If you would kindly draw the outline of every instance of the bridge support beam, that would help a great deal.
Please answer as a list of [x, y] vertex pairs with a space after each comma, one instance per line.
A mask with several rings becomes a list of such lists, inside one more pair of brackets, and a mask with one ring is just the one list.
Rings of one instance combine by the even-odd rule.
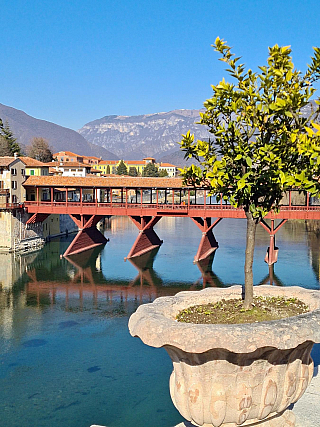
[[202, 237], [198, 249], [197, 253], [194, 258], [195, 263], [200, 261], [208, 257], [218, 248], [218, 244], [216, 240], [212, 231], [215, 226], [223, 219], [221, 218], [216, 219], [211, 225], [211, 218], [191, 217], [191, 218], [195, 223], [202, 231]]
[[260, 225], [269, 233], [270, 239], [270, 243], [264, 260], [269, 266], [272, 265], [277, 262], [279, 249], [276, 245], [275, 236], [276, 234], [279, 230], [287, 221], [287, 219], [284, 219], [275, 227], [274, 221], [275, 223], [275, 219], [271, 219], [271, 226], [270, 226], [263, 220], [261, 220]]
[[160, 246], [163, 242], [156, 233], [153, 228], [159, 221], [163, 217], [159, 216], [150, 217], [152, 216], [129, 216], [129, 217], [139, 230], [139, 234], [130, 251], [128, 255], [124, 260], [131, 258], [139, 256]]
[[32, 215], [31, 216], [26, 222], [27, 226], [29, 224], [33, 224], [38, 222], [42, 222], [50, 216], [50, 214], [36, 213]]
[[70, 216], [75, 223], [79, 228], [79, 230], [76, 236], [71, 243], [63, 255], [65, 257], [79, 253], [93, 248], [103, 244], [107, 243], [108, 240], [100, 233], [96, 227], [97, 223], [103, 218], [103, 216], [97, 215], [70, 215]]

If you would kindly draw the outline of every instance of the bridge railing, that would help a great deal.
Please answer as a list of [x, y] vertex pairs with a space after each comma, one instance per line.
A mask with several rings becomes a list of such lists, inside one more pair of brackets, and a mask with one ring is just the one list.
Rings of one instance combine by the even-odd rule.
[[[136, 203], [126, 202], [96, 202], [52, 201], [26, 201], [24, 204], [25, 207], [39, 206], [46, 207], [59, 207], [63, 208], [67, 207], [86, 208], [118, 208], [126, 209], [130, 208], [135, 209], [144, 208], [162, 210], [184, 210], [188, 209], [197, 210], [203, 210], [204, 208], [207, 210], [243, 210], [240, 208], [234, 208], [232, 205], [223, 203], [214, 203], [210, 204], [204, 203], [200, 204], [186, 203], [177, 204], [169, 203], [154, 203], [140, 202]], [[279, 209], [286, 211], [320, 211], [320, 205], [282, 205]], [[23, 205], [19, 204], [20, 208]]]

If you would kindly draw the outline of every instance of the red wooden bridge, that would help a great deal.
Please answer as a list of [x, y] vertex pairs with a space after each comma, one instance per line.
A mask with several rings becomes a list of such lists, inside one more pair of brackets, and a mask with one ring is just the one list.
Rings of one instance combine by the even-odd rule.
[[[177, 217], [189, 217], [203, 231], [198, 250], [194, 260], [198, 261], [206, 258], [219, 246], [213, 234], [214, 227], [224, 218], [246, 218], [243, 209], [234, 207], [221, 201], [217, 203], [215, 197], [208, 197], [209, 191], [204, 188], [187, 187], [182, 185], [182, 180], [177, 178], [89, 177], [82, 178], [70, 177], [44, 176], [40, 177], [32, 176], [25, 181], [26, 197], [25, 208], [31, 215], [27, 223], [30, 224], [43, 221], [51, 214], [68, 214], [79, 228], [78, 233], [64, 254], [66, 256], [74, 254], [90, 249], [107, 242], [106, 238], [96, 228], [97, 223], [106, 216], [128, 216], [138, 228], [139, 234], [130, 251], [127, 258], [139, 256], [161, 245], [162, 241], [154, 231], [154, 227], [163, 216]], [[269, 225], [265, 220], [260, 223], [270, 235], [270, 243], [265, 260], [270, 265], [277, 261], [277, 249], [275, 245], [275, 234], [288, 219], [320, 220], [320, 201], [310, 198], [309, 194], [294, 190], [287, 193], [284, 198], [278, 214], [272, 213], [268, 214], [266, 218], [271, 220]], [[279, 220], [277, 226], [275, 220]]]

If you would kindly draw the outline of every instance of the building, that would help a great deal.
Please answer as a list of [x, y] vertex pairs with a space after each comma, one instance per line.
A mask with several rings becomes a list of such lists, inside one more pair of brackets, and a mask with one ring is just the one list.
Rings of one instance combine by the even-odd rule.
[[[156, 163], [154, 158], [150, 157], [147, 157], [142, 160], [122, 160], [127, 168], [128, 173], [129, 175], [130, 168], [135, 168], [138, 175], [142, 176], [144, 170], [147, 164], [152, 163], [158, 166]], [[117, 169], [119, 165], [121, 160], [100, 160], [98, 164], [92, 166], [95, 169], [101, 171], [102, 174], [117, 174]]]
[[157, 165], [160, 173], [161, 170], [166, 170], [168, 174], [168, 177], [176, 177], [178, 174], [178, 168], [174, 165], [167, 163], [163, 163], [161, 162]]
[[27, 157], [20, 157], [20, 160], [24, 163], [25, 167], [25, 175], [28, 176], [48, 176], [49, 174], [49, 168], [48, 164], [34, 159], [26, 156]]
[[59, 151], [61, 152], [54, 153], [53, 156], [54, 159], [59, 162], [78, 162], [83, 163], [83, 157], [85, 156], [81, 156], [69, 151]]
[[117, 168], [120, 162], [120, 160], [100, 160], [99, 163], [92, 166], [93, 169], [99, 171], [103, 174], [116, 174], [117, 172]]
[[25, 180], [25, 164], [17, 157], [12, 157], [7, 156], [3, 157], [0, 157], [0, 190], [1, 188], [0, 204], [3, 208], [7, 204], [17, 204], [25, 202], [25, 191], [22, 185]]
[[98, 164], [100, 160], [102, 159], [94, 156], [89, 156], [79, 155], [69, 151], [61, 151], [53, 154], [53, 158], [60, 162], [66, 163], [67, 162], [78, 162], [86, 164], [94, 165]]
[[143, 171], [146, 166], [147, 163], [146, 163], [145, 159], [141, 160], [143, 161], [129, 160], [124, 161], [125, 164], [129, 173], [130, 168], [135, 168], [138, 174], [142, 176]]
[[79, 162], [75, 162], [67, 161], [66, 162], [60, 161], [54, 161], [46, 164], [49, 168], [49, 174], [52, 175], [64, 176], [77, 177], [84, 177], [90, 174], [95, 171], [92, 167], [92, 165]]
[[30, 215], [24, 212], [23, 205], [26, 195], [23, 185], [26, 178], [26, 165], [18, 156], [14, 157], [0, 157], [0, 248], [0, 252], [11, 252], [37, 249], [42, 245], [44, 241], [42, 234], [41, 224], [36, 224], [28, 229], [26, 223]]
[[[102, 159], [94, 156], [81, 156], [68, 151], [61, 151], [52, 155], [57, 159], [57, 163], [63, 165], [64, 173], [58, 173], [53, 170], [52, 173], [62, 176], [87, 176], [87, 174], [96, 171], [102, 174], [102, 175], [117, 174], [117, 169], [121, 160], [100, 160]], [[149, 163], [154, 164], [159, 170], [166, 170], [168, 174], [168, 177], [176, 177], [178, 174], [178, 170], [176, 166], [168, 163], [157, 163], [154, 157], [146, 157], [142, 160], [123, 160], [129, 175], [130, 168], [135, 168], [139, 176], [142, 176], [145, 168]], [[76, 168], [77, 164], [80, 168], [80, 165], [88, 165], [92, 166], [91, 172], [85, 172], [81, 168], [81, 172]]]

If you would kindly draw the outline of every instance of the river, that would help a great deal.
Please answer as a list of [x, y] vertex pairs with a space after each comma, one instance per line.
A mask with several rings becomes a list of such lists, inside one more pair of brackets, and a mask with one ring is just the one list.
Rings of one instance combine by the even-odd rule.
[[[111, 240], [102, 248], [73, 257], [70, 261], [61, 257], [73, 237], [54, 239], [38, 252], [26, 255], [0, 254], [0, 427], [89, 427], [92, 423], [112, 427], [172, 427], [183, 420], [170, 400], [168, 382], [172, 367], [170, 359], [164, 350], [147, 347], [139, 339], [130, 337], [127, 326], [128, 318], [141, 303], [149, 302], [162, 295], [172, 295], [181, 290], [200, 289], [205, 286], [227, 286], [244, 283], [245, 220], [223, 219], [213, 231], [219, 244], [211, 268], [205, 263], [198, 265], [192, 263], [201, 237], [200, 231], [189, 218], [163, 218], [154, 229], [164, 242], [160, 249], [135, 261], [124, 261], [138, 233], [136, 227], [125, 217], [114, 217], [106, 223], [103, 233]], [[319, 290], [319, 239], [314, 232], [307, 232], [304, 222], [286, 222], [277, 235], [278, 261], [274, 268], [273, 284], [279, 286], [296, 285]], [[254, 267], [254, 280], [257, 285], [270, 282], [269, 270], [263, 259], [270, 239], [264, 229], [258, 228]], [[317, 344], [312, 353], [317, 366], [320, 362], [320, 350]]]

